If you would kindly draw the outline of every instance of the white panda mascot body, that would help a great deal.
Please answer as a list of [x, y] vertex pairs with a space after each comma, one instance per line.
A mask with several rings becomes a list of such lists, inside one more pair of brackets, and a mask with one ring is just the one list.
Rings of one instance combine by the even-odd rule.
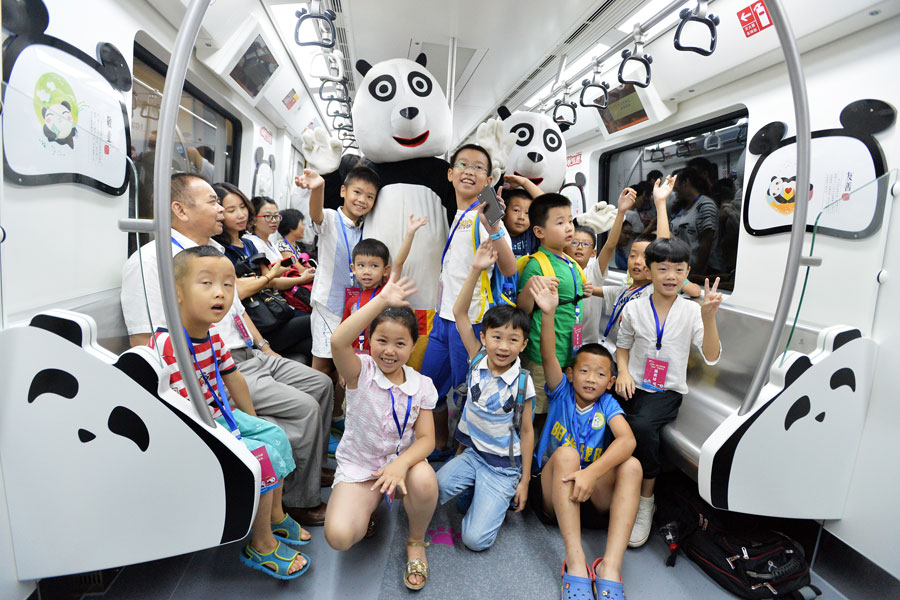
[[444, 95], [435, 78], [425, 68], [425, 54], [420, 54], [416, 60], [392, 59], [372, 65], [360, 59], [355, 66], [364, 77], [351, 109], [359, 149], [380, 177], [382, 186], [372, 212], [365, 217], [364, 237], [374, 237], [385, 243], [394, 257], [401, 246], [409, 216], [428, 217], [428, 223], [416, 236], [403, 272], [415, 281], [419, 291], [409, 299], [413, 308], [419, 310], [433, 310], [436, 304], [441, 252], [449, 231], [448, 216], [456, 211], [455, 196], [447, 177], [449, 163], [435, 156], [445, 153], [450, 145], [452, 116]]

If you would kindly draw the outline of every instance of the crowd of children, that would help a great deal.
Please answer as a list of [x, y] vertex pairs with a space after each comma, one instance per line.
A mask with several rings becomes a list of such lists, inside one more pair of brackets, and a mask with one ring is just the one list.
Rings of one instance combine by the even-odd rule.
[[[638, 194], [629, 188], [619, 196], [617, 217], [603, 247], [597, 252], [595, 231], [574, 224], [570, 202], [564, 195], [540, 192], [527, 178], [504, 177], [505, 218], [491, 225], [476, 197], [491, 182], [492, 160], [482, 147], [467, 144], [455, 152], [447, 175], [456, 192], [457, 211], [443, 246], [437, 304], [420, 371], [406, 365], [426, 327], [406, 301], [417, 289], [402, 271], [414, 237], [426, 220], [409, 214], [403, 243], [392, 263], [389, 249], [381, 241], [364, 237], [365, 217], [377, 201], [378, 175], [362, 166], [349, 171], [340, 190], [343, 207], [323, 210], [324, 179], [309, 169], [296, 182], [310, 191], [309, 216], [318, 239], [318, 262], [311, 291], [313, 367], [333, 377], [338, 388], [335, 416], [345, 415], [333, 487], [325, 518], [325, 539], [336, 550], [345, 550], [373, 534], [375, 507], [402, 499], [409, 524], [404, 582], [409, 589], [422, 589], [428, 578], [426, 530], [437, 505], [455, 498], [462, 511], [462, 543], [474, 552], [492, 547], [510, 508], [520, 513], [529, 503], [543, 522], [558, 524], [565, 546], [561, 591], [563, 598], [625, 598], [620, 573], [627, 546], [641, 546], [649, 536], [653, 511], [653, 485], [659, 470], [659, 431], [676, 416], [686, 385], [687, 360], [692, 342], [711, 365], [722, 353], [714, 318], [722, 297], [707, 280], [701, 304], [685, 298], [700, 296], [700, 287], [687, 281], [692, 248], [670, 237], [665, 201], [676, 182], [673, 177], [655, 179], [651, 192], [657, 227], [655, 239], [641, 234], [631, 243], [626, 262], [628, 282], [625, 286], [602, 285], [609, 264], [623, 248], [619, 241]], [[277, 427], [256, 420], [247, 388], [211, 324], [220, 320], [237, 290], [233, 265], [212, 247], [185, 250], [176, 257], [176, 277], [183, 329], [195, 353], [195, 368], [218, 420], [241, 433], [250, 450], [264, 448], [280, 480], [294, 464]], [[281, 509], [279, 487], [263, 494], [251, 537], [241, 556], [244, 562], [279, 578], [297, 578], [309, 565], [307, 557], [281, 544], [306, 544], [309, 535]], [[609, 521], [605, 554], [589, 565], [581, 541], [582, 525]], [[303, 215], [291, 215], [293, 227], [280, 229], [283, 254], [299, 258], [296, 243], [303, 235]], [[169, 332], [158, 331], [152, 343], [167, 349]], [[171, 386], [184, 389], [177, 370], [171, 371]], [[643, 196], [641, 210], [651, 209]]]

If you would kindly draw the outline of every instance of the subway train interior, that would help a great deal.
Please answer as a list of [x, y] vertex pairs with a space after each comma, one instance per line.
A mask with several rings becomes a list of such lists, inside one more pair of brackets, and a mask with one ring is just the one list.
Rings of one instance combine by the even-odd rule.
[[[594, 286], [630, 286], [629, 246], [658, 226], [657, 206], [668, 209], [673, 234], [691, 244], [691, 282], [718, 278], [721, 360], [711, 365], [698, 347], [690, 351], [684, 398], [676, 417], [660, 430], [661, 482], [724, 518], [741, 518], [748, 536], [778, 530], [799, 544], [807, 586], [793, 596], [765, 582], [737, 597], [666, 535], [661, 498], [647, 544], [624, 551], [620, 576], [629, 599], [751, 598], [900, 599], [900, 435], [896, 369], [900, 361], [900, 214], [894, 214], [900, 152], [896, 113], [900, 98], [900, 0], [726, 0], [151, 0], [2, 0], [2, 185], [0, 189], [0, 599], [373, 598], [575, 598], [560, 574], [567, 552], [560, 530], [531, 509], [508, 511], [491, 549], [467, 549], [459, 503], [439, 504], [427, 528], [427, 586], [412, 592], [405, 535], [413, 527], [402, 502], [377, 504], [374, 532], [348, 550], [334, 550], [321, 526], [309, 526], [308, 567], [296, 581], [279, 581], [247, 566], [244, 548], [259, 509], [265, 464], [208, 415], [199, 378], [184, 376], [188, 401], [168, 386], [192, 367], [190, 345], [171, 337], [177, 362], [169, 364], [134, 331], [127, 313], [179, 315], [168, 237], [180, 247], [175, 173], [190, 173], [207, 184], [232, 183], [248, 198], [270, 197], [250, 211], [297, 255], [281, 226], [297, 208], [306, 231], [296, 240], [318, 263], [316, 278], [348, 266], [347, 229], [332, 247], [316, 245], [322, 192], [309, 182], [323, 174], [325, 214], [341, 205], [341, 179], [358, 164], [371, 166], [384, 186], [365, 220], [396, 254], [413, 208], [429, 216], [403, 266], [420, 287], [412, 302], [432, 327], [438, 282], [459, 200], [452, 197], [457, 148], [472, 142], [487, 149], [493, 183], [566, 195], [576, 221], [593, 227], [595, 249], [610, 248], [609, 267]], [[582, 545], [588, 562], [603, 555], [612, 527], [583, 528]], [[322, 453], [321, 508], [331, 497], [328, 416], [324, 413]], [[653, 182], [675, 174], [675, 193], [654, 207]], [[311, 353], [286, 340], [282, 360], [311, 364]], [[715, 210], [704, 231], [687, 196]], [[636, 189], [634, 207], [618, 211], [624, 188]], [[253, 339], [232, 354], [260, 352], [268, 342]], [[126, 291], [129, 256], [139, 291]], [[306, 334], [317, 357], [315, 318]], [[597, 330], [617, 317], [604, 307]], [[589, 586], [584, 598], [613, 597]]]

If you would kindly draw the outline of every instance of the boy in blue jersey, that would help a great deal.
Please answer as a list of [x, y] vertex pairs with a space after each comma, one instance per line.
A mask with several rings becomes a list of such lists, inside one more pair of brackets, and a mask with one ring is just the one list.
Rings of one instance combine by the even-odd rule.
[[[534, 302], [541, 310], [542, 325], [540, 342], [549, 406], [548, 416], [536, 454], [536, 466], [543, 467], [532, 483], [532, 501], [545, 518], [556, 518], [565, 544], [566, 556], [562, 572], [562, 598], [602, 597], [625, 600], [620, 576], [621, 566], [638, 507], [642, 474], [640, 463], [631, 455], [637, 443], [618, 403], [607, 391], [614, 386], [613, 358], [599, 343], [585, 344], [576, 353], [572, 364], [564, 373], [556, 355], [556, 335], [553, 318], [560, 300], [556, 288], [542, 280], [536, 280], [533, 289]], [[591, 512], [609, 512], [609, 525], [605, 555], [588, 568], [581, 540], [582, 515], [590, 519]], [[606, 446], [607, 429], [613, 433], [614, 440]]]

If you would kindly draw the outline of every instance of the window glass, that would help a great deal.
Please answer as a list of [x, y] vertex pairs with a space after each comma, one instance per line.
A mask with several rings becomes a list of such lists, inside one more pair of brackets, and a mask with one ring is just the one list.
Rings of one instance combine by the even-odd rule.
[[683, 240], [691, 247], [691, 280], [701, 283], [705, 277], [721, 277], [720, 289], [733, 290], [734, 283], [744, 175], [744, 155], [747, 143], [747, 116], [735, 116], [712, 122], [603, 155], [600, 160], [606, 183], [601, 192], [601, 199], [615, 205], [623, 188], [631, 187], [638, 193], [634, 209], [627, 211], [623, 231], [618, 240], [609, 268], [625, 271], [631, 244], [641, 234], [655, 235], [658, 219], [653, 199], [653, 185], [656, 180], [671, 175], [677, 176], [674, 190], [666, 200], [667, 215], [673, 236]]

